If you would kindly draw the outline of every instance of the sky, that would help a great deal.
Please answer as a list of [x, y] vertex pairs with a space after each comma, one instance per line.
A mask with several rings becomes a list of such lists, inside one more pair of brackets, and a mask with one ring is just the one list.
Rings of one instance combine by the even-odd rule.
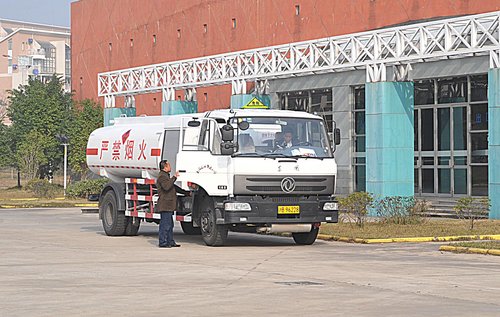
[[70, 25], [70, 3], [76, 0], [0, 0], [0, 18], [28, 22], [33, 22], [45, 24], [69, 27]]

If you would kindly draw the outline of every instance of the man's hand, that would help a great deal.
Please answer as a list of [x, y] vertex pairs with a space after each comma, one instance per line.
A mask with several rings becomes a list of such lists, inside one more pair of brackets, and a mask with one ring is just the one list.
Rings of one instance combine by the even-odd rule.
[[174, 177], [178, 178], [179, 176], [179, 171], [176, 171], [174, 175]]

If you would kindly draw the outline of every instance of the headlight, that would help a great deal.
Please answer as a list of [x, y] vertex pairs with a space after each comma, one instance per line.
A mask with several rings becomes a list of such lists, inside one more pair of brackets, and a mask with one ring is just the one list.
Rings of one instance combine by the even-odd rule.
[[338, 210], [338, 203], [336, 202], [326, 202], [323, 207], [323, 210], [326, 211], [334, 211]]
[[251, 207], [249, 203], [235, 202], [226, 202], [224, 206], [224, 209], [227, 211], [251, 211]]

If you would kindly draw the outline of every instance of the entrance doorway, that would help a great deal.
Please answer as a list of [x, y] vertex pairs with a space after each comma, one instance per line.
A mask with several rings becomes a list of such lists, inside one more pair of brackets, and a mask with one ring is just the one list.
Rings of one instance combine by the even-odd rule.
[[468, 125], [467, 105], [455, 105], [440, 107], [423, 107], [415, 110], [415, 194], [447, 195], [445, 196], [468, 195], [468, 169], [467, 165], [468, 159], [467, 139], [468, 135], [467, 129]]

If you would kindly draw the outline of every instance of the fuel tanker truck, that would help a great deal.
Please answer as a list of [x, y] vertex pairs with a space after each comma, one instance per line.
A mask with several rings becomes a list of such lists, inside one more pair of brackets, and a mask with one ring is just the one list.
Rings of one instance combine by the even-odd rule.
[[321, 117], [304, 112], [260, 109], [229, 109], [192, 114], [144, 117], [116, 118], [114, 125], [97, 129], [90, 135], [86, 149], [87, 163], [91, 171], [110, 180], [100, 194], [99, 215], [106, 234], [110, 236], [137, 235], [141, 221], [159, 223], [160, 214], [155, 212], [157, 197], [155, 182], [159, 172], [159, 161], [166, 159], [172, 164], [172, 171], [180, 171], [176, 185], [191, 192], [190, 196], [178, 196], [178, 205], [174, 217], [180, 223], [184, 233], [190, 235], [201, 235], [205, 243], [210, 246], [223, 245], [229, 232], [270, 233], [289, 232], [297, 244], [308, 245], [315, 242], [321, 222], [333, 223], [338, 221], [337, 201], [334, 196], [337, 168], [333, 153], [340, 140], [340, 131], [334, 127], [331, 134], [327, 133], [326, 125]]

